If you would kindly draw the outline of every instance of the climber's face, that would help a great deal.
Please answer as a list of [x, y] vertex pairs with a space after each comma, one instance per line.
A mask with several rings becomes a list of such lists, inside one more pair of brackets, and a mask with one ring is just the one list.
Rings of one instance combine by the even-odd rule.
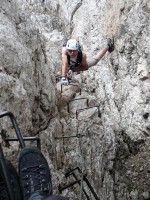
[[77, 53], [78, 55], [78, 50], [72, 50], [68, 49], [67, 52], [70, 57], [76, 57]]

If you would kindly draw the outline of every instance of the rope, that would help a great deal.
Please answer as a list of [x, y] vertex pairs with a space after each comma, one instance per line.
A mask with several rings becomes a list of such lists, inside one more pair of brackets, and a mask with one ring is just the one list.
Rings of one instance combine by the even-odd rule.
[[[82, 200], [83, 192], [83, 178], [85, 173], [86, 175], [86, 167], [84, 155], [83, 151], [83, 147], [82, 138], [79, 138], [79, 144], [81, 159], [82, 159], [81, 166], [82, 176], [81, 177], [80, 192], [80, 196], [79, 200]], [[95, 112], [90, 116], [88, 121], [87, 122], [84, 126], [81, 132], [82, 133], [87, 129], [89, 128], [89, 122], [93, 121], [92, 120], [91, 117], [95, 115], [96, 111], [95, 109]], [[80, 134], [78, 131], [76, 132], [79, 134]]]
[[80, 191], [80, 195], [79, 200], [82, 200], [83, 192], [83, 177], [84, 175], [82, 173], [81, 182]]
[[[80, 188], [80, 195], [79, 200], [82, 200], [83, 194], [83, 188], [84, 190], [83, 185], [84, 177], [86, 173], [86, 164], [84, 155], [83, 150], [83, 142], [82, 137], [76, 137], [80, 139], [79, 142], [79, 146], [81, 158], [81, 173]], [[84, 135], [82, 136], [88, 135], [83, 133], [94, 123], [92, 122], [91, 124], [92, 118], [98, 110], [99, 113], [99, 105], [96, 110], [95, 109], [94, 113], [91, 114], [89, 118], [86, 119], [89, 119], [85, 121], [84, 119], [84, 123], [86, 124], [84, 124], [82, 129], [81, 130], [80, 132], [79, 129], [80, 123], [78, 122], [81, 122], [81, 126], [83, 124], [83, 120], [78, 120], [77, 133], [77, 135], [75, 137], [78, 135]], [[64, 136], [61, 138], [68, 138], [69, 136], [68, 137], [64, 137]], [[68, 127], [72, 127], [72, 128], [74, 127], [70, 126]], [[94, 99], [92, 100], [95, 101], [97, 103]], [[58, 137], [57, 139], [59, 139]]]

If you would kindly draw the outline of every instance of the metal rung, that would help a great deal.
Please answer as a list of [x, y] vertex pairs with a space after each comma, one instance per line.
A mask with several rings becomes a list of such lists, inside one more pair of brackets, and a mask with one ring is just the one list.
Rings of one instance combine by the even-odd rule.
[[15, 200], [15, 199], [12, 186], [10, 180], [10, 174], [9, 176], [8, 170], [6, 165], [4, 156], [3, 151], [0, 143], [0, 168], [1, 172], [6, 184], [6, 188], [8, 195], [8, 199], [11, 200]]
[[58, 188], [59, 192], [62, 193], [62, 191], [78, 183], [80, 183], [81, 180], [77, 180], [73, 182], [72, 182], [69, 184], [65, 186], [63, 186], [59, 185]]
[[12, 113], [8, 111], [5, 111], [0, 113], [0, 118], [7, 116], [11, 117], [10, 118], [16, 133], [18, 139], [20, 144], [21, 148], [25, 148], [25, 144], [21, 134], [19, 128], [17, 124], [16, 119]]
[[88, 105], [89, 99], [83, 97], [83, 98], [72, 99], [67, 102], [67, 109], [69, 114], [69, 106], [70, 102], [74, 101], [83, 100], [81, 99], [86, 99], [87, 101], [87, 107]]
[[[38, 137], [23, 137], [23, 140], [26, 141], [37, 141], [37, 147], [40, 151], [41, 149], [41, 145], [40, 138]], [[10, 137], [6, 138], [5, 139], [4, 138], [5, 142], [14, 141], [18, 141], [18, 138], [8, 138]]]
[[[86, 177], [86, 176], [85, 174], [84, 176], [82, 172], [82, 170], [78, 167], [77, 167], [73, 169], [68, 169], [70, 170], [66, 173], [65, 174], [66, 178], [67, 177], [71, 175], [73, 175], [73, 176], [76, 180], [67, 185], [62, 187], [60, 184], [58, 188], [60, 192], [61, 192], [66, 189], [74, 185], [74, 184], [78, 184], [76, 183], [80, 184], [81, 180], [82, 179], [78, 179], [74, 172], [76, 169], [81, 175], [82, 173], [83, 177], [83, 181], [85, 181], [85, 182], [89, 188], [95, 199], [96, 200], [100, 200], [96, 193], [91, 185], [89, 181]], [[83, 187], [83, 191], [87, 198], [89, 200], [89, 197]]]
[[90, 107], [76, 110], [76, 118], [78, 118], [79, 111], [80, 112], [84, 110], [90, 109], [96, 107], [98, 108], [98, 117], [101, 117], [101, 115], [100, 111], [99, 106], [92, 106], [94, 107]]
[[69, 136], [55, 137], [55, 139], [66, 139], [75, 137], [80, 138], [86, 136], [82, 134], [77, 134], [75, 135]]
[[[79, 85], [73, 83], [69, 83], [69, 85], [71, 85], [79, 87]], [[61, 83], [61, 94], [62, 92], [63, 85]], [[81, 88], [80, 86], [79, 93], [81, 96]]]

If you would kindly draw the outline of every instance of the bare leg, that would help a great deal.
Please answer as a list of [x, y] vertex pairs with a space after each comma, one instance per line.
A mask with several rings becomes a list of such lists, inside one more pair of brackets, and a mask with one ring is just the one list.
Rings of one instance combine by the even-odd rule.
[[100, 60], [106, 53], [108, 50], [108, 48], [103, 48], [103, 49], [99, 51], [97, 55], [89, 60], [88, 63], [88, 68], [89, 68], [96, 65]]

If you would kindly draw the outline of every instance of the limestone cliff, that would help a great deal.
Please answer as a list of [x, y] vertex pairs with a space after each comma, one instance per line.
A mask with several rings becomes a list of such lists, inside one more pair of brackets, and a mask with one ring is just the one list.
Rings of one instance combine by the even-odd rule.
[[[149, 184], [150, 150], [149, 146], [150, 140], [150, 36], [150, 21], [149, 17], [150, 7], [150, 2], [146, 0], [131, 1], [127, 0], [109, 1], [100, 0], [1, 0], [0, 7], [0, 84], [1, 89], [0, 106], [0, 111], [10, 111], [15, 115], [22, 134], [26, 136], [40, 136], [42, 151], [48, 161], [52, 173], [54, 192], [59, 194], [57, 186], [68, 181], [64, 176], [65, 170], [79, 166], [86, 173], [87, 177], [100, 199], [105, 200], [141, 200], [150, 198]], [[78, 83], [77, 86], [69, 86], [60, 91], [60, 85], [56, 81], [55, 76], [61, 68], [61, 48], [65, 38], [78, 38], [88, 58], [96, 54], [98, 50], [105, 46], [106, 38], [114, 37], [116, 49], [111, 54], [107, 53], [103, 59], [95, 66], [86, 71], [74, 76]], [[6, 156], [10, 158], [13, 163], [17, 168], [16, 154], [18, 156], [18, 142], [10, 142], [11, 147], [6, 147], [3, 137], [16, 135], [8, 117], [0, 119], [1, 135], [1, 140]], [[73, 199], [79, 199], [80, 187], [73, 187], [62, 191]], [[87, 98], [89, 106], [99, 108], [99, 111], [94, 108], [86, 112], [76, 113], [78, 109], [87, 108]], [[90, 199], [95, 199], [86, 186]], [[66, 101], [82, 97], [82, 101]], [[55, 139], [64, 136], [70, 137], [66, 139]], [[83, 137], [71, 137], [82, 133]], [[86, 199], [85, 194], [82, 199]], [[81, 93], [78, 92], [81, 87]]]

